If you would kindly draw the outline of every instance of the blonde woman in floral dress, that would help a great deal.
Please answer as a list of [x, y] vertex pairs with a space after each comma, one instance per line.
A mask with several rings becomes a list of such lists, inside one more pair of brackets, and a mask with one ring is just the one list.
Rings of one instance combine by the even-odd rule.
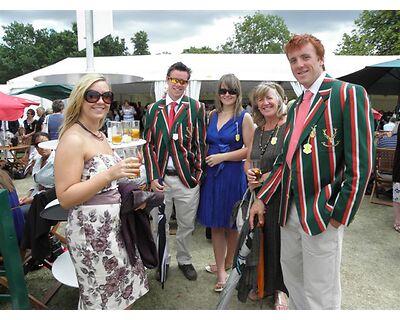
[[99, 131], [109, 110], [113, 95], [104, 77], [94, 74], [87, 74], [76, 84], [71, 94], [60, 133], [60, 140], [56, 151], [55, 168], [55, 177], [56, 193], [62, 207], [70, 209], [66, 231], [69, 251], [76, 270], [79, 287], [79, 309], [126, 309], [149, 290], [144, 266], [138, 253], [135, 265], [131, 265], [121, 236], [119, 215], [121, 198], [118, 191], [117, 180], [139, 172], [139, 165], [130, 164], [131, 158], [121, 160], [114, 154], [103, 133]]

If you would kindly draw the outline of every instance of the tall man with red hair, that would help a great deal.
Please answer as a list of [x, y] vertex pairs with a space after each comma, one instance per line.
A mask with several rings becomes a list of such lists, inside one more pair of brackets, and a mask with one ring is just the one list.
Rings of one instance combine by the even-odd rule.
[[373, 139], [373, 117], [366, 91], [363, 87], [334, 79], [325, 72], [324, 59], [324, 48], [320, 40], [311, 35], [306, 34], [294, 36], [284, 47], [293, 75], [304, 88], [304, 92], [296, 101], [288, 113], [285, 139], [281, 155], [277, 159], [269, 177], [264, 183], [251, 210], [249, 223], [253, 226], [255, 214], [259, 219], [259, 223], [263, 224], [264, 207], [280, 184], [282, 192], [280, 213], [281, 233], [281, 260], [284, 280], [289, 292], [289, 309], [340, 309], [341, 299], [340, 268], [344, 227], [351, 223], [363, 197], [371, 173], [375, 150]]

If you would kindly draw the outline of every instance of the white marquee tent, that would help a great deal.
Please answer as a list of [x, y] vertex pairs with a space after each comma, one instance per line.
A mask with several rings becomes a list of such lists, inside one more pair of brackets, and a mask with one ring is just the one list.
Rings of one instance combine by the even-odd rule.
[[[189, 94], [195, 98], [206, 99], [213, 99], [217, 81], [223, 74], [233, 73], [241, 80], [245, 99], [253, 86], [262, 81], [275, 81], [281, 83], [286, 90], [289, 97], [294, 97], [299, 87], [292, 74], [285, 54], [182, 54], [178, 55], [156, 55], [132, 56], [94, 57], [94, 68], [96, 72], [118, 76], [129, 75], [137, 77], [138, 81], [112, 85], [117, 101], [137, 95], [141, 95], [151, 100], [160, 97], [165, 87], [166, 72], [169, 66], [180, 60], [192, 69], [191, 83]], [[57, 63], [10, 80], [7, 83], [8, 93], [13, 93], [32, 86], [41, 82], [45, 82], [49, 75], [60, 75], [60, 77], [53, 77], [58, 83], [67, 82], [59, 79], [66, 79], [65, 74], [85, 73], [86, 67], [86, 57], [80, 58], [67, 58]], [[345, 56], [327, 55], [325, 59], [325, 65], [329, 74], [334, 77], [340, 77], [358, 70], [370, 65], [399, 58], [398, 56]]]

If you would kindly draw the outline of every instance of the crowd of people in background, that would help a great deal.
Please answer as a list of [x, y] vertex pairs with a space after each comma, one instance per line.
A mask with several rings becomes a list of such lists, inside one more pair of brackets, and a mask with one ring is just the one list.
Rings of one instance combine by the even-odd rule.
[[[13, 121], [0, 121], [0, 139], [3, 140], [3, 130], [6, 129], [5, 140], [1, 141], [1, 145], [30, 145], [31, 147], [27, 155], [26, 163], [30, 168], [33, 164], [33, 158], [37, 156], [32, 139], [34, 134], [40, 132], [48, 133], [50, 140], [56, 140], [59, 136], [59, 130], [64, 118], [64, 110], [65, 106], [63, 100], [56, 99], [52, 103], [52, 107], [46, 110], [41, 105], [35, 109], [29, 107], [24, 115], [21, 119]], [[138, 120], [140, 121], [141, 132], [143, 132], [143, 119], [145, 111], [140, 101], [136, 102], [130, 102], [126, 99], [122, 104], [117, 101], [113, 101], [110, 110], [107, 115], [104, 125], [101, 129], [107, 135], [107, 129], [106, 125], [107, 121]], [[5, 163], [3, 162], [0, 166], [2, 169]], [[29, 168], [25, 172], [30, 173]]]
[[[66, 229], [68, 247], [79, 279], [79, 309], [117, 309], [130, 308], [133, 302], [149, 291], [146, 271], [137, 248], [133, 248], [137, 258], [134, 264], [128, 262], [127, 250], [119, 239], [121, 197], [117, 183], [140, 171], [139, 165], [115, 155], [106, 138], [106, 121], [140, 120], [142, 137], [146, 142], [143, 148], [143, 160], [148, 190], [164, 195], [167, 234], [172, 213], [177, 221], [176, 244], [176, 259], [184, 277], [195, 282], [198, 274], [192, 262], [191, 239], [197, 221], [211, 230], [212, 247], [215, 260], [205, 266], [205, 270], [216, 277], [214, 292], [223, 292], [239, 244], [244, 244], [237, 227], [231, 220], [232, 210], [248, 191], [255, 200], [251, 205], [248, 230], [259, 227], [260, 234], [254, 246], [259, 252], [263, 267], [258, 273], [255, 268], [246, 269], [250, 280], [244, 294], [253, 301], [273, 295], [275, 310], [300, 309], [340, 309], [341, 298], [340, 277], [341, 251], [345, 227], [352, 222], [365, 192], [372, 169], [375, 146], [396, 149], [399, 157], [398, 119], [395, 114], [383, 113], [382, 120], [374, 122], [367, 106], [368, 98], [364, 88], [332, 79], [325, 70], [323, 44], [312, 35], [296, 35], [284, 47], [294, 76], [304, 87], [303, 94], [289, 103], [283, 88], [277, 82], [259, 83], [250, 93], [249, 102], [244, 104], [240, 80], [233, 74], [223, 74], [217, 84], [214, 104], [206, 105], [185, 95], [192, 70], [180, 61], [171, 65], [166, 73], [167, 88], [163, 98], [144, 107], [140, 102], [115, 102], [107, 80], [101, 75], [86, 75], [74, 87], [65, 110], [63, 100], [54, 100], [51, 113], [46, 115], [44, 108], [28, 109], [25, 120], [16, 128], [12, 121], [7, 126], [18, 138], [18, 142], [32, 146], [32, 173], [35, 183], [30, 193], [19, 199], [19, 204], [28, 211], [36, 193], [54, 187], [62, 207], [71, 208]], [[41, 148], [38, 143], [59, 138], [57, 152]], [[1, 186], [10, 192], [10, 201], [15, 202], [15, 187], [2, 175]], [[400, 182], [395, 182], [393, 196], [396, 213], [400, 211]], [[395, 229], [400, 232], [400, 213], [395, 216]], [[377, 140], [374, 131], [389, 132]], [[95, 105], [104, 106], [104, 112], [93, 111]], [[357, 113], [357, 125], [351, 121], [353, 113]], [[260, 279], [265, 283], [261, 292], [258, 286]], [[357, 91], [357, 95], [349, 95], [348, 88]]]

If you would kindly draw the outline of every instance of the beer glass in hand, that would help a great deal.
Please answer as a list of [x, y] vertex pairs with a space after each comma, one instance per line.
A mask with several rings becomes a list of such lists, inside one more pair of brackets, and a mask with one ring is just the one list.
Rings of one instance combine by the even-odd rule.
[[[127, 148], [124, 149], [124, 154], [125, 158], [127, 158], [132, 157], [133, 159], [130, 163], [134, 164], [137, 163], [141, 163], [142, 159], [142, 156], [140, 150], [135, 146]], [[139, 177], [140, 177], [140, 170], [139, 173], [136, 173], [131, 176], [129, 176], [129, 179], [135, 179]]]
[[262, 174], [262, 172], [260, 168], [260, 160], [258, 159], [252, 161], [252, 169], [256, 177], [256, 181], [260, 181]]

